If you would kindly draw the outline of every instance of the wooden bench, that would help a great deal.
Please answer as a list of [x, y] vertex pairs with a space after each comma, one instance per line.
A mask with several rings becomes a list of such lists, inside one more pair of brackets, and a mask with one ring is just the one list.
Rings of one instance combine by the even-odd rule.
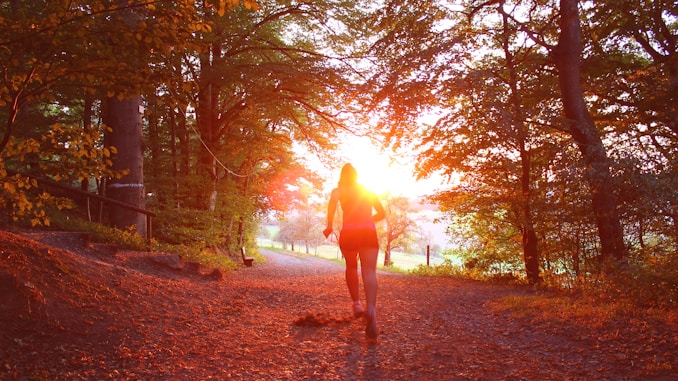
[[240, 251], [243, 262], [247, 267], [251, 267], [253, 263], [254, 259], [253, 257], [246, 256], [244, 247], [241, 247]]

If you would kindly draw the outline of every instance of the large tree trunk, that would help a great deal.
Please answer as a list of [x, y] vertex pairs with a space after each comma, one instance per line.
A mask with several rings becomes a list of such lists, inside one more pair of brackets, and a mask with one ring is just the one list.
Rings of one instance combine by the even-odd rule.
[[[143, 142], [142, 121], [143, 109], [140, 95], [131, 95], [123, 100], [117, 97], [107, 97], [104, 103], [103, 122], [110, 130], [105, 133], [104, 142], [105, 147], [115, 147], [117, 151], [112, 157], [112, 170], [117, 171], [126, 171], [125, 175], [120, 178], [109, 179], [106, 185], [106, 196], [141, 209], [145, 207], [143, 168]], [[145, 214], [110, 205], [108, 209], [110, 223], [115, 227], [122, 229], [128, 229], [133, 228], [139, 235], [146, 236], [147, 229]], [[117, 4], [124, 10], [120, 15], [122, 22], [132, 28], [139, 23], [142, 16], [131, 9], [129, 0], [117, 0]], [[135, 58], [129, 62], [133, 67], [140, 64]]]
[[565, 116], [568, 120], [569, 131], [583, 156], [586, 167], [586, 179], [591, 187], [592, 195], [592, 205], [598, 229], [601, 246], [601, 260], [614, 259], [620, 261], [626, 260], [626, 251], [623, 238], [623, 231], [618, 216], [613, 184], [609, 168], [609, 161], [600, 135], [586, 106], [580, 82], [581, 31], [577, 0], [560, 0], [561, 19], [559, 43], [555, 58], [556, 63], [559, 73], [559, 81]]
[[[114, 98], [106, 98], [103, 118], [105, 125], [111, 129], [105, 136], [105, 146], [110, 147], [115, 147], [118, 153], [112, 156], [112, 169], [116, 171], [128, 170], [128, 173], [119, 179], [111, 179], [107, 185], [107, 196], [114, 199], [139, 208], [145, 208], [143, 169], [143, 147], [141, 97], [137, 96], [121, 100]], [[109, 210], [110, 221], [113, 226], [124, 229], [134, 226], [136, 232], [145, 237], [146, 232], [145, 218], [143, 214], [113, 206]]]

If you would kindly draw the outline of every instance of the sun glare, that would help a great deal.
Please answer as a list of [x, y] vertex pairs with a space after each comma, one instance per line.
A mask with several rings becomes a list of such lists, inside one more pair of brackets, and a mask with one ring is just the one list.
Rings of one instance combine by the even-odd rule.
[[[352, 164], [358, 172], [358, 182], [362, 184], [367, 188], [380, 195], [388, 193], [410, 197], [416, 197], [428, 192], [423, 188], [422, 184], [416, 181], [412, 172], [413, 168], [413, 163], [396, 163], [389, 157], [388, 153], [381, 152], [367, 139], [361, 139], [357, 138], [343, 144], [340, 154], [345, 161]], [[336, 176], [338, 179], [338, 172]]]
[[446, 184], [440, 175], [417, 181], [413, 173], [415, 161], [413, 155], [402, 154], [394, 160], [389, 152], [381, 152], [378, 146], [366, 138], [353, 137], [343, 138], [338, 150], [333, 152], [339, 161], [336, 168], [330, 168], [314, 158], [313, 155], [306, 155], [302, 147], [298, 147], [301, 160], [305, 160], [307, 165], [325, 178], [325, 182], [323, 192], [326, 193], [337, 186], [341, 168], [346, 163], [350, 163], [355, 167], [358, 173], [358, 182], [378, 195], [383, 196], [388, 193], [407, 197], [414, 200], [420, 199], [425, 196], [433, 194]]

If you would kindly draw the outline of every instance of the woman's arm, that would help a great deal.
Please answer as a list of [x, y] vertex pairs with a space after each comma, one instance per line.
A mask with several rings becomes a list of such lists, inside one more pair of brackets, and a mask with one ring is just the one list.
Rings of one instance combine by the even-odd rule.
[[376, 195], [373, 195], [372, 200], [372, 205], [376, 212], [376, 213], [373, 217], [374, 222], [382, 221], [385, 217], [385, 211], [382, 204], [379, 199]]
[[333, 220], [336, 210], [338, 202], [338, 198], [336, 190], [333, 190], [328, 204], [326, 229], [323, 232], [326, 239], [332, 232], [333, 230]]

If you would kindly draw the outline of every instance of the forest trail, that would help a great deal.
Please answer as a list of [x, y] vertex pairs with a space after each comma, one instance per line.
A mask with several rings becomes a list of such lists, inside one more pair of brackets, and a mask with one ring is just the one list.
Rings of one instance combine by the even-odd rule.
[[[379, 272], [378, 316], [380, 335], [376, 343], [365, 339], [363, 320], [352, 318], [350, 302], [344, 282], [342, 264], [310, 256], [262, 251], [268, 261], [233, 272], [216, 281], [205, 269], [174, 271], [151, 261], [152, 253], [112, 252], [94, 246], [83, 250], [72, 244], [49, 246], [50, 236], [32, 237], [44, 243], [0, 231], [0, 295], [6, 295], [0, 310], [0, 380], [78, 380], [82, 379], [149, 380], [588, 380], [674, 380], [678, 374], [677, 337], [659, 330], [650, 349], [637, 348], [641, 343], [629, 337], [635, 326], [616, 327], [616, 336], [608, 332], [609, 327], [588, 327], [580, 322], [569, 324], [542, 323], [495, 307], [504, 297], [534, 294], [530, 288], [492, 285], [458, 279], [434, 278]], [[35, 300], [30, 312], [23, 300]], [[670, 336], [660, 343], [662, 333]]]

